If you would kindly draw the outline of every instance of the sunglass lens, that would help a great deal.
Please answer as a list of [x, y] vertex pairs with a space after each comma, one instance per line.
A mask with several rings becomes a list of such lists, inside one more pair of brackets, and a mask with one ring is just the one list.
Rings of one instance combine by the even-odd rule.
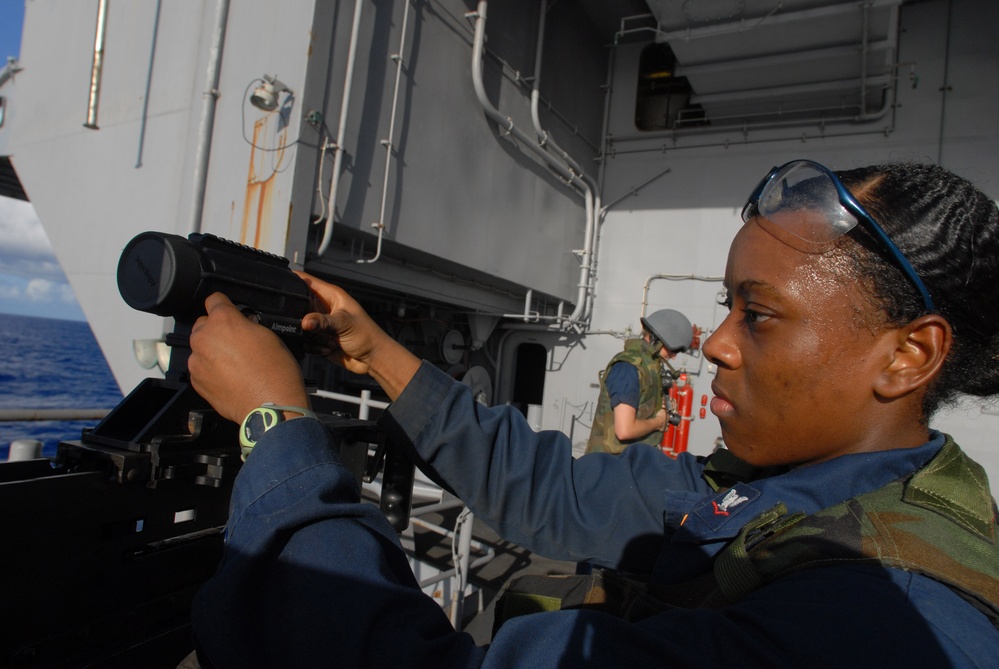
[[784, 166], [764, 187], [759, 195], [758, 206], [759, 214], [803, 240], [821, 243], [831, 241], [841, 236], [857, 225], [857, 219], [842, 206], [835, 184], [830, 175], [807, 162], [801, 161]]

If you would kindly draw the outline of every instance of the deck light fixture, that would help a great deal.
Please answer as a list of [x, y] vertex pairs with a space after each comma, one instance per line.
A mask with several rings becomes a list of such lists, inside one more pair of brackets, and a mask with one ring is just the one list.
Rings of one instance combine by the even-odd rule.
[[280, 93], [285, 92], [292, 96], [292, 90], [286, 85], [275, 77], [265, 74], [262, 78], [263, 83], [254, 90], [250, 97], [250, 101], [253, 106], [264, 111], [272, 111], [278, 107], [278, 97]]

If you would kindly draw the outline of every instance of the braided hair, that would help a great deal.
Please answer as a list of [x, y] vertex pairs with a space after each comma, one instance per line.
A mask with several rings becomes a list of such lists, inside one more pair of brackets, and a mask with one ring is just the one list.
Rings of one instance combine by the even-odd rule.
[[[851, 191], [906, 256], [924, 282], [939, 314], [950, 323], [954, 342], [939, 374], [929, 388], [922, 404], [926, 418], [942, 406], [956, 401], [960, 396], [990, 397], [999, 394], [999, 211], [995, 202], [966, 180], [938, 166], [929, 164], [893, 163], [837, 172], [842, 183]], [[923, 301], [908, 278], [864, 226], [857, 226], [844, 239], [845, 244], [855, 244], [849, 255], [870, 298], [882, 310], [887, 324], [899, 327], [926, 313]]]

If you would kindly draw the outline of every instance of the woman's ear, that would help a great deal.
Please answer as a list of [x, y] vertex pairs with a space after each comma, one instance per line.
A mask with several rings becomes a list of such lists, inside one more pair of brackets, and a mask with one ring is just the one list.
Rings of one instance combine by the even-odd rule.
[[938, 314], [930, 314], [916, 319], [905, 326], [892, 331], [889, 340], [894, 346], [890, 364], [883, 371], [877, 380], [875, 390], [879, 396], [888, 399], [900, 397], [917, 389], [928, 385], [938, 374], [950, 350], [952, 343], [952, 332], [948, 321]]

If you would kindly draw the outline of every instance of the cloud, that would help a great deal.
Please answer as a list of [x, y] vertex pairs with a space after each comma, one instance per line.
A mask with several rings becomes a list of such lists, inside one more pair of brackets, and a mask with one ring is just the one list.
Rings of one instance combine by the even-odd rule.
[[65, 282], [65, 278], [49, 241], [33, 208], [29, 203], [0, 196], [0, 273], [29, 279], [42, 278], [54, 282]]
[[24, 288], [21, 297], [36, 303], [58, 303], [75, 305], [77, 301], [71, 287], [66, 282], [55, 282], [45, 279], [30, 279]]
[[33, 207], [28, 203], [0, 196], [0, 312], [77, 320], [84, 318], [72, 289], [61, 268]]
[[45, 279], [31, 279], [28, 283], [25, 289], [25, 296], [30, 300], [34, 302], [52, 302], [56, 286], [53, 282]]

